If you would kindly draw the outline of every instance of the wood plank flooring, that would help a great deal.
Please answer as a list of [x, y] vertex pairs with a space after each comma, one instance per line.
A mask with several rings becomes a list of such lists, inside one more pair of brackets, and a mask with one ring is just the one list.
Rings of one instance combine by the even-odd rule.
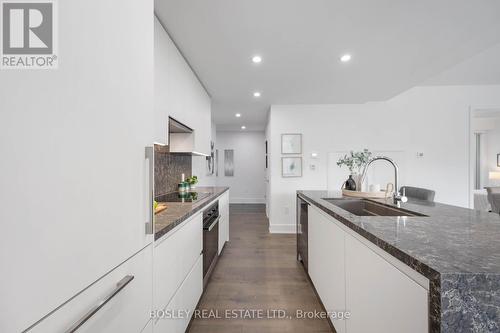
[[[311, 311], [322, 311], [321, 306], [301, 265], [296, 260], [296, 235], [272, 234], [268, 233], [268, 221], [265, 215], [264, 205], [230, 205], [230, 242], [226, 244], [223, 254], [220, 258], [199, 304], [198, 310], [212, 311], [212, 317], [216, 314], [221, 318], [195, 318], [190, 325], [189, 333], [244, 333], [319, 332], [324, 333], [332, 331], [327, 321], [319, 319], [295, 319], [296, 310]], [[264, 310], [264, 319], [259, 319], [256, 311], [251, 319], [240, 315], [233, 319], [226, 317], [226, 310]], [[267, 310], [285, 310], [292, 319], [267, 318]], [[250, 311], [242, 314], [247, 316]]]

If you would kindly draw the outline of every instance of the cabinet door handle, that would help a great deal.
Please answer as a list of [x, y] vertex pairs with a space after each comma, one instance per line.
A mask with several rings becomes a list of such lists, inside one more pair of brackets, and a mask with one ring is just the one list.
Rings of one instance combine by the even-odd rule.
[[148, 218], [146, 222], [146, 234], [153, 234], [154, 207], [154, 147], [145, 147], [145, 158], [149, 161], [148, 184]]
[[103, 299], [100, 301], [86, 313], [83, 317], [73, 324], [70, 328], [65, 331], [65, 333], [71, 333], [75, 332], [87, 321], [115, 296], [126, 286], [134, 279], [134, 275], [127, 275], [121, 280], [117, 283], [115, 289]]

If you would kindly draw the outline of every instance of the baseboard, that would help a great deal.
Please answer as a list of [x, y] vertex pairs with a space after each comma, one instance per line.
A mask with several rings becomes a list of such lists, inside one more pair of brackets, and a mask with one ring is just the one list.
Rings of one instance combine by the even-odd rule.
[[265, 198], [231, 198], [230, 196], [230, 203], [233, 204], [265, 204]]
[[294, 224], [270, 224], [269, 227], [269, 232], [272, 233], [291, 234], [295, 234], [296, 232], [296, 225]]

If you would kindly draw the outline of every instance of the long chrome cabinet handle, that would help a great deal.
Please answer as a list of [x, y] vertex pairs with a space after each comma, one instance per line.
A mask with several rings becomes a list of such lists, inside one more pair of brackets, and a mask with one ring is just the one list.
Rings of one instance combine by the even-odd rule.
[[154, 207], [154, 147], [145, 147], [145, 158], [149, 160], [148, 191], [148, 219], [146, 222], [146, 234], [153, 234]]
[[115, 289], [91, 309], [80, 319], [72, 325], [69, 329], [64, 332], [66, 333], [71, 333], [75, 332], [87, 321], [96, 313], [117, 294], [135, 278], [131, 275], [127, 275], [121, 280], [117, 284]]

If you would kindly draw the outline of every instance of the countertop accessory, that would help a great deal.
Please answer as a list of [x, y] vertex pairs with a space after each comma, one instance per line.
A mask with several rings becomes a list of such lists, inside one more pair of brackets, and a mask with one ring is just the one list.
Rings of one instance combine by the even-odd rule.
[[184, 181], [178, 184], [178, 192], [184, 192], [188, 191], [189, 186], [187, 182]]
[[356, 187], [357, 185], [355, 181], [352, 177], [352, 175], [349, 175], [348, 179], [344, 182], [344, 186], [346, 190], [352, 191], [356, 191]]
[[155, 208], [155, 214], [157, 214], [167, 209], [167, 204], [165, 203], [158, 203]]
[[350, 151], [350, 153], [345, 155], [336, 162], [339, 167], [346, 166], [349, 170], [350, 174], [353, 178], [356, 184], [356, 188], [358, 191], [362, 191], [364, 177], [361, 176], [361, 171], [366, 165], [369, 161], [372, 154], [366, 147], [363, 151], [353, 152], [355, 151]]
[[193, 175], [193, 176], [187, 178], [186, 181], [189, 185], [190, 189], [195, 189], [197, 182], [198, 184], [198, 180], [197, 176]]
[[385, 191], [371, 192], [355, 191], [344, 189], [342, 189], [342, 193], [344, 196], [360, 198], [373, 198], [384, 199], [392, 195], [393, 195], [392, 189], [390, 192]]

